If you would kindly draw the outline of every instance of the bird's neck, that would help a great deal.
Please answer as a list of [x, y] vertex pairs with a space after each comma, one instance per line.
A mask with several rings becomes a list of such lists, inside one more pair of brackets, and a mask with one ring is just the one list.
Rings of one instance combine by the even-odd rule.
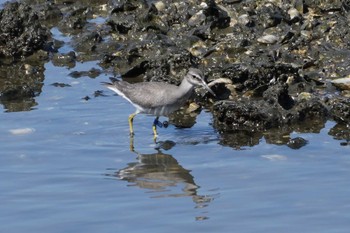
[[184, 78], [179, 86], [179, 90], [180, 90], [182, 94], [186, 94], [190, 95], [194, 88], [194, 85], [189, 82], [186, 78], [185, 76]]

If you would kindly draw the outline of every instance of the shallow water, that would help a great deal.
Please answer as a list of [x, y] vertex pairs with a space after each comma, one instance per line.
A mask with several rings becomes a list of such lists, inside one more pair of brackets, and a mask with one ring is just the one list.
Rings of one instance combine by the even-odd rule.
[[[136, 133], [133, 142], [129, 138], [127, 116], [135, 110], [126, 101], [105, 89], [103, 93], [107, 96], [94, 97], [95, 91], [104, 89], [99, 82], [108, 80], [109, 74], [101, 74], [96, 78], [82, 77], [77, 79], [69, 76], [72, 71], [86, 71], [99, 66], [95, 61], [76, 64], [75, 68], [56, 67], [50, 62], [46, 63], [44, 86], [31, 111], [7, 112], [1, 105], [0, 144], [1, 205], [0, 218], [1, 232], [139, 232], [145, 229], [154, 232], [336, 232], [347, 232], [350, 227], [350, 146], [343, 146], [328, 133], [335, 123], [329, 121], [319, 133], [292, 133], [292, 137], [302, 137], [308, 141], [307, 145], [297, 150], [281, 145], [268, 144], [262, 137], [258, 145], [236, 149], [221, 145], [221, 137], [211, 126], [211, 113], [202, 111], [192, 128], [180, 129], [170, 126], [166, 129], [159, 129], [160, 136], [157, 142], [153, 141], [151, 126], [153, 117], [140, 115], [135, 118], [134, 125]], [[70, 85], [65, 87], [51, 85], [57, 82]], [[63, 47], [61, 52], [70, 50]]]
[[[67, 75], [72, 71], [62, 67], [54, 67], [50, 62], [45, 65], [45, 79], [42, 93], [36, 99], [37, 105], [30, 111], [1, 113], [0, 170], [2, 181], [0, 224], [3, 232], [41, 232], [83, 232], [136, 232], [146, 229], [156, 232], [200, 231], [204, 232], [221, 231], [258, 232], [262, 229], [273, 232], [346, 232], [350, 226], [350, 165], [349, 146], [342, 146], [326, 133], [336, 124], [330, 121], [319, 134], [295, 134], [291, 136], [301, 136], [310, 142], [297, 151], [284, 146], [268, 144], [262, 138], [259, 145], [238, 150], [220, 145], [220, 136], [211, 128], [211, 114], [203, 110], [197, 118], [195, 126], [189, 129], [178, 129], [172, 126], [166, 129], [159, 129], [160, 136], [157, 143], [153, 141], [151, 127], [152, 117], [140, 115], [135, 118], [134, 151], [130, 150], [127, 115], [135, 110], [127, 102], [107, 91], [107, 96], [82, 100], [86, 96], [92, 96], [96, 90], [101, 90], [100, 81], [109, 79], [104, 73], [95, 79], [85, 77], [74, 79]], [[93, 62], [78, 64], [73, 70], [87, 70], [98, 65]], [[50, 84], [59, 81], [71, 87], [57, 87]]]

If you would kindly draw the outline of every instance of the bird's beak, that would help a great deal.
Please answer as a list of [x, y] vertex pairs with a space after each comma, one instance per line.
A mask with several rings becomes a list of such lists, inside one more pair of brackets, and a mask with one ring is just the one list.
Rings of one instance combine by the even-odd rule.
[[216, 95], [211, 89], [205, 82], [206, 81], [202, 81], [202, 86], [208, 91], [215, 97], [216, 97]]

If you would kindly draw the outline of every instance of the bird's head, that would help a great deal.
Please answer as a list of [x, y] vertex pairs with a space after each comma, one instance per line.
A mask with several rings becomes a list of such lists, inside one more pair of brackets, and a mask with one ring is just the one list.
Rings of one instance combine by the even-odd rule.
[[186, 73], [186, 78], [188, 82], [195, 86], [201, 86], [203, 87], [213, 95], [216, 96], [215, 94], [206, 83], [205, 81], [203, 72], [201, 70], [194, 68], [190, 68], [187, 74]]

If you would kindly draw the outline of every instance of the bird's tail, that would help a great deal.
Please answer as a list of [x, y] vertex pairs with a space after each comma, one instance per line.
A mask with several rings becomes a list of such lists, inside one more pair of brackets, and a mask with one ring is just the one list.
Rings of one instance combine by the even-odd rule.
[[118, 85], [120, 81], [121, 80], [115, 79], [117, 78], [110, 77], [111, 82], [101, 82], [101, 84], [105, 86], [107, 88], [117, 93], [118, 95], [123, 96], [125, 95], [118, 89], [118, 87], [121, 88]]
[[115, 84], [119, 82], [119, 80], [115, 78], [111, 77], [110, 78], [111, 82], [101, 82], [101, 84], [108, 88], [113, 88], [111, 87], [115, 86]]

